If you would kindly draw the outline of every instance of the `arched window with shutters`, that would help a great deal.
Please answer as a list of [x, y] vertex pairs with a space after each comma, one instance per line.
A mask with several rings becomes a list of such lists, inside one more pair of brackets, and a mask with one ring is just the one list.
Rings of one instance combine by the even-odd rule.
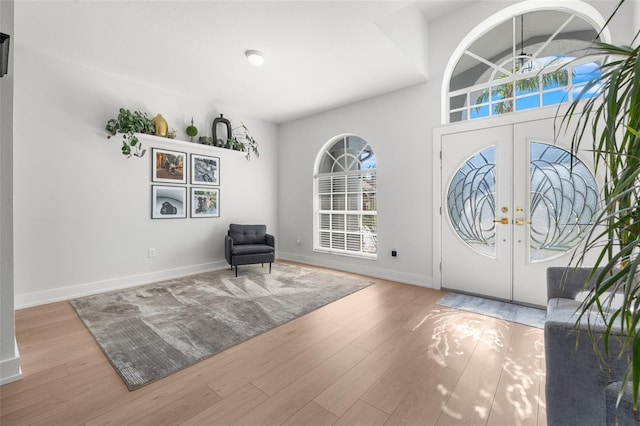
[[377, 198], [376, 157], [370, 145], [363, 139], [354, 135], [341, 135], [329, 141], [320, 151], [316, 159], [314, 174], [314, 251], [370, 258], [377, 258]]

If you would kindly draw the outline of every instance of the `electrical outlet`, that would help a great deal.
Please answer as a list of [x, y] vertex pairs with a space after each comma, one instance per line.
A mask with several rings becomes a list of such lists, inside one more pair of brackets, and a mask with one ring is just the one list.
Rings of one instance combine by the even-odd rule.
[[391, 253], [392, 257], [397, 257], [397, 249], [392, 249]]
[[149, 248], [148, 251], [148, 257], [150, 258], [154, 258], [156, 255], [156, 249], [154, 248]]

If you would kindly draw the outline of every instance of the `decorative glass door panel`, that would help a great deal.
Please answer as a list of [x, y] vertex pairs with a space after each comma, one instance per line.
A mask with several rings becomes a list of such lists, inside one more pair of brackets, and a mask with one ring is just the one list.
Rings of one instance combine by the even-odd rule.
[[444, 135], [442, 142], [442, 279], [443, 287], [468, 293], [482, 294], [501, 299], [511, 299], [512, 228], [509, 224], [512, 216], [508, 207], [512, 204], [511, 194], [512, 154], [512, 126], [494, 128]]
[[563, 254], [577, 246], [584, 238], [591, 228], [596, 216], [598, 199], [596, 180], [584, 163], [563, 149], [544, 143], [532, 141], [530, 145], [530, 238], [529, 261], [533, 262], [542, 261]]
[[442, 287], [458, 291], [542, 306], [546, 304], [546, 267], [567, 265], [573, 250], [584, 240], [594, 221], [598, 205], [598, 187], [587, 163], [590, 153], [581, 158], [572, 157], [569, 150], [570, 142], [554, 136], [553, 120], [541, 120], [511, 125], [443, 135], [441, 139], [442, 155], [442, 251]]
[[447, 210], [456, 233], [465, 243], [478, 252], [492, 258], [496, 257], [495, 235], [495, 146], [484, 149], [472, 157], [456, 172], [450, 184], [447, 195]]

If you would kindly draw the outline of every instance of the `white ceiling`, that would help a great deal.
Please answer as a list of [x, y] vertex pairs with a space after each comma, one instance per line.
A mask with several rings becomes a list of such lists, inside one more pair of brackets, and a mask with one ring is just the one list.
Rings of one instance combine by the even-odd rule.
[[[417, 1], [189, 1], [181, 0], [159, 1], [16, 1], [16, 22], [33, 22], [28, 31], [15, 34], [21, 42], [81, 63], [208, 102], [220, 108], [233, 107], [258, 118], [277, 123], [283, 122], [425, 81], [429, 77], [426, 62], [426, 22], [468, 4], [473, 0]], [[260, 69], [250, 66], [243, 55], [248, 48], [264, 51], [266, 61]]]

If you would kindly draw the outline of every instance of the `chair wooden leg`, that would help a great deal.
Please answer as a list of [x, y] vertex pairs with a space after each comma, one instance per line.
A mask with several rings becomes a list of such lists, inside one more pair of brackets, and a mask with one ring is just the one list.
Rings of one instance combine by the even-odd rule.
[[236, 265], [235, 270], [235, 275], [237, 278], [238, 274], [238, 265]]
[[269, 272], [271, 275], [272, 264], [270, 261], [269, 266]]

